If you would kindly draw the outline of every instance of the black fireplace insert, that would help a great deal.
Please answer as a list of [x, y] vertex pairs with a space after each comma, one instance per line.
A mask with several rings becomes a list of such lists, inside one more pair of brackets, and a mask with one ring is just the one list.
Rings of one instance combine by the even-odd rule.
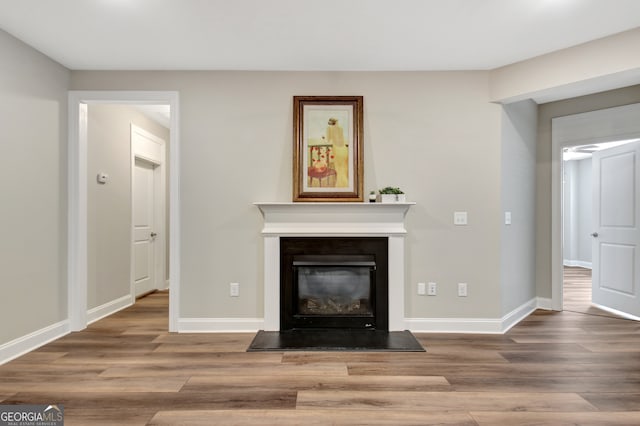
[[281, 331], [299, 329], [366, 329], [388, 331], [388, 238], [368, 237], [313, 237], [295, 238], [284, 237], [280, 239], [281, 279], [280, 294], [281, 310], [280, 327]]

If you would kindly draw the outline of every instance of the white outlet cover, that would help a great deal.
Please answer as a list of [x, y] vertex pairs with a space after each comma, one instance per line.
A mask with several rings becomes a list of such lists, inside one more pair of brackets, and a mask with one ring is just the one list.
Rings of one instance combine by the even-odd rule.
[[437, 295], [437, 284], [434, 282], [429, 282], [428, 285], [427, 295], [433, 296]]
[[468, 216], [467, 212], [457, 211], [459, 212], [454, 212], [454, 225], [467, 225], [468, 223]]

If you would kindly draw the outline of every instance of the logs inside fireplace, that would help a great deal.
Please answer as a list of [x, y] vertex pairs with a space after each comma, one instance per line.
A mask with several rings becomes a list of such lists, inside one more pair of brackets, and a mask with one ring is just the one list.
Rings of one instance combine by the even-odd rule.
[[376, 237], [280, 237], [280, 330], [313, 329], [366, 329], [388, 331], [388, 239]]

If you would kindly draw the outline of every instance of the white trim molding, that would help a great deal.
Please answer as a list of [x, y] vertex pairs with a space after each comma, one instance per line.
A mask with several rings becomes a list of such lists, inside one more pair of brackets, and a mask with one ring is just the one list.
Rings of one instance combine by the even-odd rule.
[[552, 299], [550, 298], [537, 297], [537, 305], [538, 309], [549, 310], [553, 310], [552, 307]]
[[178, 332], [183, 333], [188, 333], [239, 332], [256, 332], [264, 327], [264, 319], [258, 318], [180, 318], [178, 322]]
[[592, 269], [592, 262], [589, 262], [577, 260], [569, 260], [565, 259], [563, 262], [563, 265], [569, 267], [579, 267], [588, 269]]
[[408, 329], [413, 332], [438, 333], [458, 333], [481, 334], [501, 334], [501, 320], [488, 318], [406, 318], [405, 322]]
[[537, 309], [547, 309], [540, 306], [540, 298], [532, 298], [532, 299], [508, 313], [501, 318], [410, 318], [404, 319], [408, 329], [413, 332], [442, 333], [496, 334], [504, 334], [535, 311]]
[[169, 259], [170, 269], [169, 331], [177, 331], [178, 326], [180, 299], [180, 141], [179, 118], [179, 93], [175, 91], [69, 91], [68, 98], [68, 240], [68, 313], [70, 331], [78, 331], [84, 329], [87, 324], [87, 203], [87, 105], [92, 104], [154, 105], [163, 104], [170, 106], [169, 166], [170, 251]]
[[0, 365], [1, 365], [36, 349], [50, 342], [66, 335], [70, 332], [69, 321], [64, 320], [8, 342], [0, 346]]
[[130, 306], [134, 303], [135, 299], [129, 294], [119, 298], [106, 303], [102, 305], [88, 310], [87, 313], [87, 323], [90, 324], [108, 316], [114, 313], [126, 308]]
[[[395, 327], [399, 330], [407, 329], [413, 332], [444, 333], [495, 334], [503, 334], [527, 317], [537, 309], [549, 310], [551, 305], [550, 298], [534, 298], [515, 309], [501, 318], [405, 318]], [[180, 318], [179, 323], [179, 332], [183, 333], [208, 332], [255, 332], [266, 328], [267, 319], [257, 318]]]

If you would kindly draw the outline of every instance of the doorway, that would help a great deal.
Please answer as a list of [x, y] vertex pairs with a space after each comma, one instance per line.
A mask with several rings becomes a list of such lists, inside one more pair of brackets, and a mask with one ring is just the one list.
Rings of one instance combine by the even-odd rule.
[[[68, 308], [71, 331], [83, 330], [87, 325], [89, 319], [87, 307], [88, 285], [88, 244], [89, 238], [88, 217], [88, 182], [93, 181], [88, 172], [88, 110], [90, 105], [168, 105], [171, 113], [169, 121], [169, 171], [170, 169], [168, 198], [170, 246], [168, 259], [170, 296], [169, 301], [169, 331], [176, 331], [179, 301], [179, 232], [178, 179], [179, 171], [178, 92], [150, 92], [70, 91], [69, 96], [69, 214], [68, 230], [69, 234], [68, 259]], [[131, 285], [130, 279], [133, 274], [133, 266], [126, 284]], [[111, 307], [118, 311], [119, 304]], [[128, 163], [130, 171], [133, 167], [132, 163]], [[132, 289], [130, 299], [135, 297]], [[131, 219], [131, 210], [129, 210], [129, 223]], [[132, 250], [126, 250], [129, 256]], [[132, 233], [129, 225], [128, 234]]]
[[[600, 301], [593, 297], [593, 285], [599, 286], [598, 280], [593, 281], [593, 260], [599, 261], [600, 257], [593, 254], [601, 248], [593, 232], [599, 230], [597, 217], [600, 210], [594, 211], [594, 202], [599, 202], [599, 197], [594, 197], [594, 189], [610, 200], [605, 207], [621, 210], [615, 193], [621, 189], [617, 187], [600, 188], [600, 169], [594, 170], [594, 163], [604, 155], [610, 156], [611, 149], [635, 142], [632, 140], [575, 146], [563, 149], [563, 221], [563, 310], [594, 315], [619, 317], [603, 308]], [[596, 267], [596, 272], [602, 269]]]
[[[565, 240], [567, 228], [566, 217], [562, 214], [567, 208], [566, 204], [567, 200], [563, 198], [565, 171], [563, 157], [566, 152], [589, 151], [594, 152], [602, 148], [594, 149], [594, 146], [615, 142], [625, 141], [640, 138], [640, 103], [626, 106], [555, 118], [552, 121], [552, 276], [552, 309], [561, 311], [564, 307], [564, 288], [565, 264]], [[591, 232], [586, 235], [587, 240], [597, 237], [597, 233]], [[577, 268], [586, 265], [569, 265]]]

